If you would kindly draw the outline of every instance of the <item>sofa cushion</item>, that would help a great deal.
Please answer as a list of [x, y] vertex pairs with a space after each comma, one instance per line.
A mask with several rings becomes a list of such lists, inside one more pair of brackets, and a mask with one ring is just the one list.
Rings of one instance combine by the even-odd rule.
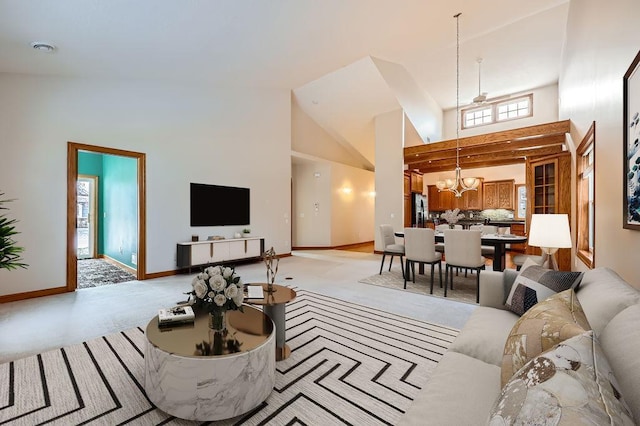
[[617, 390], [617, 384], [605, 357], [600, 347], [593, 337], [593, 331], [589, 331], [567, 340], [530, 361], [511, 379], [503, 389], [490, 414], [490, 425], [521, 424], [569, 425], [583, 424], [602, 425], [634, 425], [633, 418]]
[[550, 349], [555, 345], [571, 337], [581, 334], [591, 329], [573, 289], [568, 289], [553, 296], [537, 304], [522, 315], [514, 325], [505, 343], [501, 371], [501, 385], [505, 385], [517, 371], [533, 358]]
[[518, 316], [509, 311], [480, 306], [474, 311], [460, 333], [449, 348], [450, 351], [458, 352], [497, 366], [501, 365], [505, 341], [518, 317]]
[[609, 268], [601, 267], [586, 272], [580, 285], [576, 291], [577, 295], [592, 328], [598, 337], [604, 328], [611, 319], [623, 310], [632, 305], [640, 303], [640, 292], [626, 283], [619, 275]]
[[476, 425], [480, 419], [486, 419], [489, 412], [500, 392], [500, 368], [465, 355], [453, 352], [447, 352], [438, 364], [425, 388], [421, 390], [406, 413], [400, 420], [399, 425], [434, 425], [443, 426]]
[[604, 329], [599, 339], [603, 350], [618, 381], [621, 392], [630, 407], [635, 419], [640, 420], [640, 303], [627, 308], [611, 320]]
[[506, 301], [507, 308], [519, 315], [521, 315], [537, 303], [546, 299], [554, 294], [571, 288], [575, 288], [579, 285], [583, 275], [583, 272], [554, 271], [538, 265], [527, 259], [524, 264], [519, 275], [516, 278]]

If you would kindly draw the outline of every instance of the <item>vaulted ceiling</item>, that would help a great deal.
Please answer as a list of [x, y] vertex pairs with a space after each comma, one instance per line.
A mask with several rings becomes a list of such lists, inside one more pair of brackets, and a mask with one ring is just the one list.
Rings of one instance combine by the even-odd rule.
[[[456, 0], [408, 0], [386, 1], [356, 0], [135, 0], [0, 0], [0, 72], [94, 78], [116, 78], [192, 82], [214, 86], [291, 89], [301, 108], [340, 142], [370, 161], [372, 121], [376, 115], [402, 107], [423, 139], [433, 131], [433, 111], [423, 111], [425, 106], [445, 110], [455, 106], [456, 23], [452, 16], [460, 11], [460, 101], [467, 104], [478, 92], [477, 58], [482, 56], [482, 89], [492, 97], [557, 83], [569, 0], [539, 0], [535, 1], [485, 0], [481, 2]], [[33, 50], [29, 44], [36, 41], [52, 42], [58, 49], [49, 54]], [[381, 72], [382, 66], [395, 67], [396, 80], [392, 82]]]

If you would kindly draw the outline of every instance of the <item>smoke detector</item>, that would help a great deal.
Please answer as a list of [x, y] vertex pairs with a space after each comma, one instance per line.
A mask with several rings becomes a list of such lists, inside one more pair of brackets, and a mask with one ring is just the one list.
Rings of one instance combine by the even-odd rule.
[[32, 48], [36, 50], [45, 52], [50, 53], [54, 52], [56, 48], [56, 46], [52, 44], [44, 42], [32, 42], [31, 44]]

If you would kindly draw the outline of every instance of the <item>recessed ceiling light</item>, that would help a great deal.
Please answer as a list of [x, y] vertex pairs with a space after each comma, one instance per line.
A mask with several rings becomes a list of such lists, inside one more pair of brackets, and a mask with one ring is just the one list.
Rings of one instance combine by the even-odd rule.
[[34, 49], [45, 52], [53, 52], [56, 48], [55, 46], [49, 43], [43, 42], [32, 42], [31, 45]]

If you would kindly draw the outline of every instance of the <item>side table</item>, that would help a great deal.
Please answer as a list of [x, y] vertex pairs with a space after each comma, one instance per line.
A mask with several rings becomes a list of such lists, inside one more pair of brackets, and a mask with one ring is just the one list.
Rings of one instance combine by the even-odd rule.
[[292, 301], [296, 298], [297, 294], [292, 288], [274, 284], [272, 286], [275, 291], [268, 293], [268, 284], [264, 283], [251, 283], [248, 285], [262, 285], [264, 295], [264, 299], [251, 299], [245, 298], [244, 302], [248, 304], [258, 305], [262, 305], [265, 313], [272, 319], [275, 324], [276, 332], [276, 361], [287, 359], [290, 355], [290, 349], [286, 344], [285, 307], [286, 303]]

